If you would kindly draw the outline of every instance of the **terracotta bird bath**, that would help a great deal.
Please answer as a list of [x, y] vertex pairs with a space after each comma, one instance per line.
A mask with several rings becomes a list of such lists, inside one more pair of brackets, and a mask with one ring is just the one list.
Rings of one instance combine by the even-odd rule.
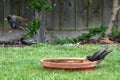
[[86, 70], [91, 70], [97, 67], [99, 63], [99, 61], [90, 61], [85, 58], [58, 58], [54, 59], [50, 59], [42, 60], [40, 62], [44, 68], [51, 69], [73, 69], [71, 70], [75, 69]]

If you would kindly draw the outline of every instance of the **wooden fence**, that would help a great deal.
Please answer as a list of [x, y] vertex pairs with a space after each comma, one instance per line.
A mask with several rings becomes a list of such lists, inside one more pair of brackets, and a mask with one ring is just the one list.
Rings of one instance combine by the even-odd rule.
[[[58, 30], [56, 31], [65, 30], [80, 30], [87, 29], [95, 27], [98, 27], [102, 25], [107, 26], [108, 23], [110, 19], [110, 17], [112, 13], [112, 1], [114, 0], [93, 0], [93, 2], [91, 4], [87, 1], [89, 0], [48, 0], [50, 5], [54, 6], [54, 7], [53, 11], [47, 14], [46, 25], [47, 30]], [[34, 17], [34, 13], [27, 9], [27, 6], [31, 0], [0, 0], [0, 28], [3, 29], [8, 29], [9, 26], [8, 25], [7, 21], [4, 20], [4, 19], [7, 15], [12, 14], [18, 15], [24, 17], [28, 19], [32, 19]], [[120, 17], [119, 13], [117, 17], [118, 27], [120, 27]]]

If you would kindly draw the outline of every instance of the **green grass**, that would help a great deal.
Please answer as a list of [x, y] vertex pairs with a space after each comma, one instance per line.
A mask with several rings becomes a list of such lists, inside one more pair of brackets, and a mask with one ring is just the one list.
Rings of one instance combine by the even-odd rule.
[[87, 45], [75, 46], [71, 47], [65, 46], [55, 46], [44, 44], [40, 44], [36, 45], [33, 45], [28, 47], [20, 48], [10, 48], [0, 47], [0, 80], [120, 80], [120, 73], [119, 75], [120, 69], [120, 45], [109, 45], [109, 49], [113, 49], [113, 52], [108, 55], [99, 65], [94, 71], [82, 71], [78, 70], [78, 71], [52, 70], [46, 70], [41, 66], [40, 61], [42, 59], [54, 58], [73, 57], [84, 57], [93, 53], [96, 51], [104, 48], [104, 45], [92, 45], [94, 44]]

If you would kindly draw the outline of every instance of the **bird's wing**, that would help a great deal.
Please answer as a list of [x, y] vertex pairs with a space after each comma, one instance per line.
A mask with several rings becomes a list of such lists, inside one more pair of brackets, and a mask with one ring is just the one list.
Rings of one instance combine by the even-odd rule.
[[101, 59], [103, 59], [111, 52], [113, 51], [111, 50], [107, 51], [104, 52], [104, 53], [100, 55]]
[[103, 50], [98, 51], [93, 54], [92, 57], [94, 59], [96, 59], [108, 49], [108, 47]]

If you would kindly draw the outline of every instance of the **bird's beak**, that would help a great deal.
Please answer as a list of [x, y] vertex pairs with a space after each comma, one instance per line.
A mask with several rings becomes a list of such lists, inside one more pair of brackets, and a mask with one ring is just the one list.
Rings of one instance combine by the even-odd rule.
[[7, 19], [8, 18], [4, 18], [5, 22]]

